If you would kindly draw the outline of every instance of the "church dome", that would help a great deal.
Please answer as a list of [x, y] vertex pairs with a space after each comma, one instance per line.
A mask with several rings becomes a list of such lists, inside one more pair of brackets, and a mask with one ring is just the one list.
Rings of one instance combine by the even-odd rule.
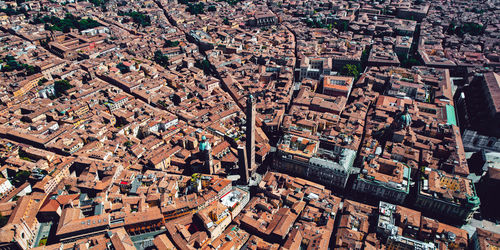
[[396, 121], [399, 127], [400, 128], [402, 129], [410, 126], [412, 121], [412, 119], [410, 113], [408, 112], [408, 108], [406, 105], [404, 111], [399, 114], [396, 118]]
[[408, 127], [411, 123], [411, 115], [409, 113], [405, 113], [401, 115], [400, 120], [402, 124], [404, 127]]
[[209, 150], [210, 148], [210, 144], [207, 139], [206, 136], [203, 135], [201, 139], [202, 139], [202, 140], [199, 145], [199, 150], [202, 151]]

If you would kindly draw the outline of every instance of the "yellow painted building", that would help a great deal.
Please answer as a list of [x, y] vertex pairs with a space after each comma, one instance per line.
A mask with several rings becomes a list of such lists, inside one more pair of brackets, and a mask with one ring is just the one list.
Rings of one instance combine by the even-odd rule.
[[19, 85], [20, 87], [16, 90], [13, 92], [14, 97], [21, 96], [25, 94], [37, 86], [39, 79], [40, 81], [43, 77], [43, 75], [39, 73], [38, 73], [20, 82]]

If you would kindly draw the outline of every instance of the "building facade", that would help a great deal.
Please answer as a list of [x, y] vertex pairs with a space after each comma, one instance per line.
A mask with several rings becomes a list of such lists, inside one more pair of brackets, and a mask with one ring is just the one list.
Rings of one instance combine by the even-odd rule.
[[278, 147], [277, 156], [275, 159], [274, 166], [277, 170], [287, 173], [292, 173], [299, 177], [301, 177], [332, 187], [345, 188], [349, 176], [353, 171], [352, 167], [356, 156], [356, 151], [338, 146], [336, 146], [332, 149], [321, 148], [319, 141], [301, 137], [291, 134], [286, 134], [281, 140]]
[[385, 200], [400, 204], [404, 202], [409, 193], [411, 169], [403, 164], [392, 160], [380, 159], [379, 159], [366, 162], [363, 169], [356, 179], [353, 186], [353, 190], [371, 195], [373, 195]]
[[422, 178], [418, 183], [418, 191], [415, 203], [416, 207], [429, 212], [445, 217], [459, 221], [469, 221], [475, 212], [479, 209], [480, 203], [479, 197], [476, 194], [474, 184], [468, 179], [454, 175], [451, 175], [438, 170], [427, 170], [422, 173]]

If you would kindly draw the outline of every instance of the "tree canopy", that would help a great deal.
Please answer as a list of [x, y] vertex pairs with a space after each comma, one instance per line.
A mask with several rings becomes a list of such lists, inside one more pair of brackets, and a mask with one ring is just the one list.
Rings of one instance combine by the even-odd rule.
[[210, 5], [207, 9], [208, 11], [212, 12], [216, 11], [216, 7], [214, 5]]
[[16, 60], [13, 56], [9, 55], [8, 55], [1, 59], [0, 58], [0, 62], [2, 65], [0, 72], [9, 72], [17, 70], [20, 71], [25, 70], [26, 72], [25, 73], [27, 76], [35, 74], [41, 72], [41, 71], [40, 67], [26, 64], [22, 64], [16, 61]]
[[139, 26], [144, 27], [151, 26], [151, 20], [149, 16], [143, 13], [135, 11], [123, 12], [120, 11], [118, 14], [121, 16], [128, 16], [132, 18], [133, 22], [139, 25]]
[[130, 68], [125, 65], [121, 62], [117, 64], [116, 67], [117, 68], [119, 69], [122, 74], [124, 74], [130, 72]]
[[360, 76], [361, 65], [357, 64], [359, 65], [349, 64], [345, 64], [341, 71], [342, 76], [343, 75], [352, 76], [356, 79]]
[[23, 170], [22, 170], [18, 172], [17, 172], [12, 182], [12, 184], [16, 187], [18, 187], [25, 183], [28, 179], [31, 174], [31, 172]]
[[313, 19], [309, 18], [305, 20], [305, 23], [308, 27], [313, 28], [324, 28], [326, 27], [324, 23], [323, 25], [323, 22], [315, 18]]
[[482, 34], [484, 30], [482, 25], [475, 23], [470, 22], [461, 24], [462, 25], [457, 26], [455, 23], [451, 22], [448, 29], [448, 34], [454, 34], [458, 36], [462, 37], [466, 34], [471, 34], [469, 35], [477, 36]]
[[240, 2], [242, 0], [220, 0], [220, 1], [228, 3], [228, 4], [233, 6]]
[[179, 46], [179, 41], [176, 41], [166, 40], [164, 46], [165, 47], [175, 47]]
[[45, 28], [48, 30], [52, 30], [61, 31], [67, 34], [72, 29], [84, 30], [94, 28], [102, 25], [93, 19], [87, 18], [82, 19], [73, 15], [68, 13], [63, 20], [55, 16], [51, 16], [35, 17], [32, 23], [37, 24], [41, 23], [45, 24]]
[[90, 2], [96, 6], [103, 6], [109, 1], [107, 0], [89, 0], [89, 2]]
[[193, 4], [189, 3], [187, 9], [185, 10], [191, 13], [191, 14], [196, 15], [205, 13], [204, 10], [204, 3], [202, 2], [201, 2]]
[[167, 55], [164, 55], [160, 50], [156, 50], [154, 54], [154, 61], [165, 68], [168, 67], [169, 63], [169, 59]]
[[10, 7], [8, 7], [0, 9], [0, 12], [2, 12], [9, 16], [17, 15], [22, 14], [28, 15], [27, 14], [27, 10], [24, 8], [22, 8], [14, 9]]
[[67, 90], [68, 90], [74, 87], [74, 86], [70, 84], [68, 80], [59, 80], [54, 82], [54, 87], [56, 94], [57, 98], [58, 97], [64, 94], [65, 95], [67, 94]]
[[210, 66], [210, 62], [207, 60], [205, 59], [201, 61], [197, 61], [195, 64], [195, 68], [196, 67], [203, 70], [205, 74], [206, 75], [210, 75], [211, 71]]
[[421, 66], [422, 64], [419, 60], [412, 56], [407, 57], [409, 58], [403, 58], [405, 59], [401, 60], [401, 66], [406, 68], [410, 68], [414, 66]]

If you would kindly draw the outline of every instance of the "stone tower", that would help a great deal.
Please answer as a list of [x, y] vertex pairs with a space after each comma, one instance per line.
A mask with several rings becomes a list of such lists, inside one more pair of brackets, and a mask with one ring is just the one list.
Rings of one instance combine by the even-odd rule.
[[247, 162], [247, 167], [252, 171], [254, 171], [256, 166], [255, 165], [255, 127], [256, 113], [255, 100], [252, 94], [248, 96], [246, 103], [246, 144]]
[[239, 145], [238, 148], [238, 162], [240, 177], [240, 182], [245, 185], [248, 184], [249, 178], [248, 162], [247, 159], [246, 149], [244, 145]]
[[211, 146], [207, 139], [203, 134], [202, 139], [202, 140], [199, 145], [199, 149], [201, 154], [201, 157], [204, 162], [204, 168], [209, 171], [210, 174], [213, 174], [212, 164]]

